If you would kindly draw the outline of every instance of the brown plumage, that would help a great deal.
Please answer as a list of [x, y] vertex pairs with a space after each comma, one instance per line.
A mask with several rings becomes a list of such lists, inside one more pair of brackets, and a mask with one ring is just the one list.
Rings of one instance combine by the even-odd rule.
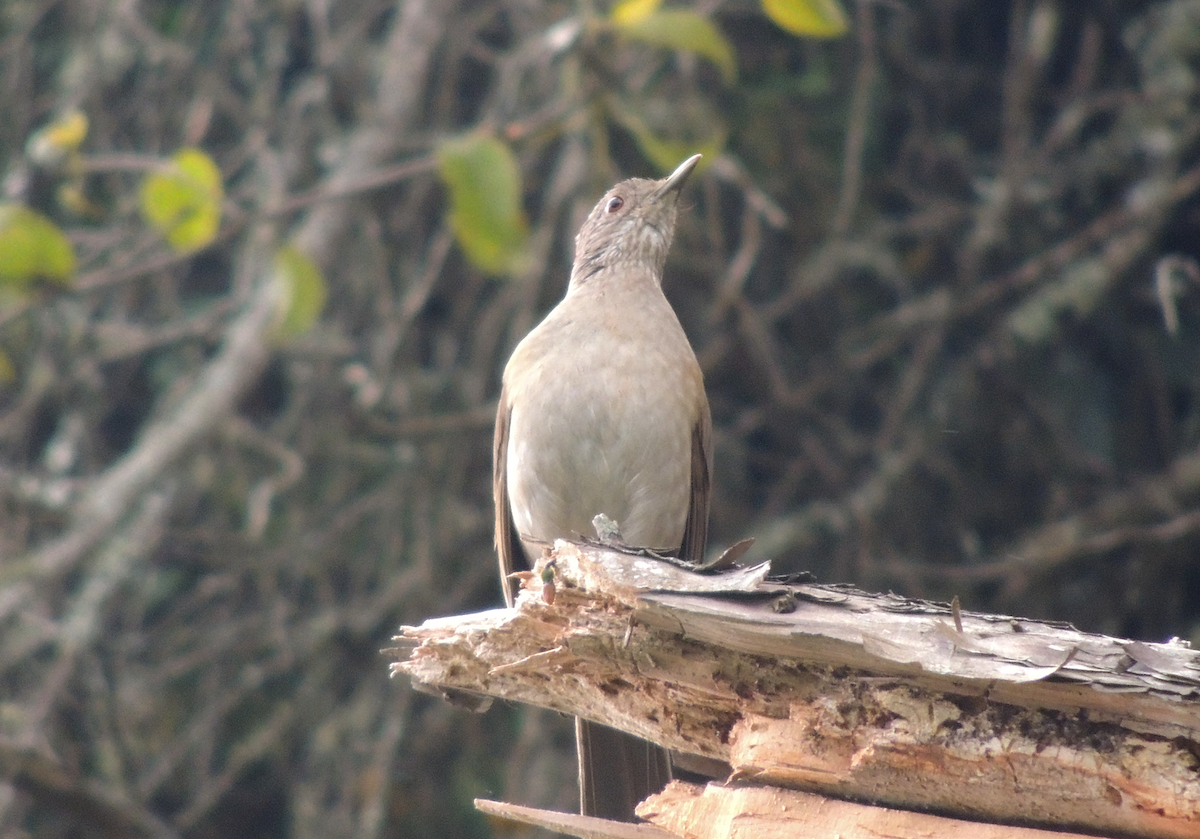
[[[710, 498], [711, 419], [698, 361], [661, 287], [662, 269], [673, 237], [679, 191], [700, 157], [696, 154], [663, 180], [630, 179], [616, 185], [595, 205], [576, 238], [576, 255], [566, 296], [516, 348], [505, 369], [494, 440], [495, 535], [506, 602], [512, 606], [517, 586], [507, 575], [530, 566], [545, 542], [592, 534], [592, 517], [602, 513], [619, 523], [626, 544], [668, 552], [699, 563], [705, 548]], [[583, 813], [630, 821], [634, 804], [669, 780], [669, 764], [662, 749], [612, 730], [581, 721], [578, 728]]]

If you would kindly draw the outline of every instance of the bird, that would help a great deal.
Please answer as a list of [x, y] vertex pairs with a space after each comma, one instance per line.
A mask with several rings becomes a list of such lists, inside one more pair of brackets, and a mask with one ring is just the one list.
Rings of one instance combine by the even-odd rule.
[[[689, 156], [666, 179], [626, 179], [608, 190], [586, 218], [576, 238], [573, 264], [565, 296], [515, 348], [504, 370], [495, 428], [493, 458], [495, 541], [506, 603], [512, 607], [518, 587], [511, 574], [530, 569], [546, 544], [591, 533], [593, 518], [602, 514], [618, 524], [623, 542], [700, 563], [707, 540], [712, 466], [712, 422], [701, 369], [692, 346], [662, 289], [662, 272], [675, 230], [680, 191], [702, 156]], [[576, 719], [582, 814], [633, 822], [635, 805], [671, 780], [670, 758], [663, 748], [596, 723]]]

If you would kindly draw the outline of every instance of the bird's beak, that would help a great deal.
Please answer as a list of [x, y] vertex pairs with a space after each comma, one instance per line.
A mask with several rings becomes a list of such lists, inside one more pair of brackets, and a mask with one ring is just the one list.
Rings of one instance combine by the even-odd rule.
[[661, 183], [654, 193], [655, 198], [661, 198], [671, 193], [678, 193], [701, 158], [702, 154], [695, 154], [684, 161], [665, 179]]

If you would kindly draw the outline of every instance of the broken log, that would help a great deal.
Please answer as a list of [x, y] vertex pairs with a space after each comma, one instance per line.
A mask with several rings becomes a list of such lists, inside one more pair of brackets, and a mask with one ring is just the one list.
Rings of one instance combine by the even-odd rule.
[[[560, 540], [552, 552], [555, 598], [543, 596], [540, 566], [514, 608], [435, 620], [401, 630], [392, 669], [427, 689], [525, 702], [610, 725], [675, 750], [728, 762], [734, 768], [729, 783], [741, 789], [793, 790], [982, 822], [1144, 837], [1200, 837], [1200, 654], [1181, 642], [1154, 644], [1083, 633], [1066, 624], [959, 611], [947, 605], [860, 591], [849, 586], [772, 582], [763, 566], [704, 576], [650, 557]], [[657, 824], [677, 835], [691, 835], [663, 817]]]

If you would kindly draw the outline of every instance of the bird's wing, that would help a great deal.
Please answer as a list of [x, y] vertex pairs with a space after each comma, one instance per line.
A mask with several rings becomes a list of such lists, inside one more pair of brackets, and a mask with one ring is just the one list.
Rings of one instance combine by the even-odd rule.
[[700, 416], [692, 432], [691, 488], [688, 512], [679, 553], [679, 558], [696, 563], [703, 562], [706, 544], [711, 496], [712, 435], [711, 414], [706, 399]]
[[493, 486], [495, 517], [495, 546], [498, 552], [501, 583], [506, 603], [510, 608], [513, 604], [520, 585], [509, 577], [514, 571], [528, 568], [523, 548], [513, 522], [506, 477], [508, 440], [511, 411], [506, 388], [501, 391], [495, 426], [493, 458]]

